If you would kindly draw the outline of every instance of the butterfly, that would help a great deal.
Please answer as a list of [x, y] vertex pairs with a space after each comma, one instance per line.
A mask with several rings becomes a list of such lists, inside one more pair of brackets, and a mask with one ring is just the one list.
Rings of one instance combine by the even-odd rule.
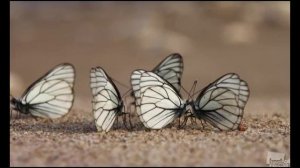
[[[173, 88], [174, 86], [175, 91], [180, 95], [181, 82], [181, 78], [183, 71], [183, 59], [181, 55], [177, 53], [173, 53], [168, 56], [157, 65], [151, 72], [155, 73], [156, 74], [168, 82]], [[140, 87], [139, 85], [142, 72], [144, 72], [144, 70], [137, 70], [132, 73], [131, 78], [131, 83], [133, 91], [133, 95], [135, 99], [136, 108], [136, 112], [140, 115], [140, 92], [138, 91]], [[144, 118], [139, 118], [142, 119]]]
[[[95, 123], [98, 131], [103, 131], [108, 132], [111, 128], [114, 122], [118, 116], [125, 114], [130, 114], [128, 113], [122, 112], [122, 109], [125, 109], [125, 107], [119, 92], [116, 86], [111, 79], [104, 70], [103, 68], [99, 67], [94, 67], [96, 68], [91, 68], [90, 75], [90, 85], [92, 92], [93, 98], [92, 103], [92, 107], [95, 120]], [[124, 119], [124, 124], [126, 124], [125, 117]]]
[[171, 84], [153, 72], [148, 72], [144, 70], [135, 70], [132, 75], [135, 77], [137, 83], [133, 89], [134, 90], [139, 110], [139, 116], [145, 127], [153, 129], [160, 129], [172, 122], [175, 118], [179, 117], [188, 111], [188, 106], [192, 106], [192, 111], [193, 115], [200, 119], [204, 120], [220, 130], [235, 130], [239, 125], [243, 115], [243, 111], [249, 96], [249, 89], [247, 83], [239, 78], [238, 74], [232, 73], [226, 74], [216, 80], [203, 89], [195, 100], [188, 100], [184, 101]]
[[73, 65], [68, 63], [64, 63], [59, 65], [58, 65], [49, 71], [44, 75], [37, 80], [26, 89], [22, 96], [18, 99], [12, 96], [10, 103], [12, 109], [24, 114], [29, 114], [35, 117], [48, 118], [53, 119], [58, 118], [63, 116], [69, 112], [73, 104], [74, 98], [74, 90], [75, 70]]

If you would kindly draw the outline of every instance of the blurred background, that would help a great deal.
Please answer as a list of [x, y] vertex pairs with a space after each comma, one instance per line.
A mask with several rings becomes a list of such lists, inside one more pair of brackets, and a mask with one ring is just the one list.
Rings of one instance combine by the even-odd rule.
[[[55, 66], [63, 62], [73, 63], [77, 72], [75, 88], [76, 95], [75, 106], [90, 109], [91, 94], [89, 86], [89, 71], [92, 66], [102, 66], [110, 76], [130, 87], [130, 76], [132, 71], [138, 68], [149, 70], [153, 69], [160, 61], [170, 54], [176, 52], [181, 54], [184, 59], [184, 71], [182, 81], [182, 86], [189, 90], [194, 80], [199, 80], [197, 89], [201, 89], [225, 73], [232, 72], [238, 73], [249, 85], [251, 90], [250, 103], [252, 98], [259, 97], [275, 98], [284, 97], [289, 97], [290, 87], [290, 2], [285, 2], [10, 2], [10, 10], [11, 14], [10, 23], [10, 74], [11, 94], [17, 97], [32, 83], [42, 75]], [[117, 84], [122, 94], [128, 89]]]

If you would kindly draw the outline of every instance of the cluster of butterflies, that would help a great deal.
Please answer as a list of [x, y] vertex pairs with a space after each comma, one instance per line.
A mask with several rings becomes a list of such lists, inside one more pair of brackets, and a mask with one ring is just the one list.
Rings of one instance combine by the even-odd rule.
[[[135, 110], [144, 126], [150, 129], [160, 129], [166, 126], [177, 118], [185, 115], [185, 123], [188, 117], [193, 117], [207, 122], [217, 129], [224, 131], [238, 129], [242, 119], [245, 105], [249, 97], [249, 89], [247, 83], [234, 73], [229, 73], [222, 76], [201, 90], [195, 100], [190, 95], [187, 100], [183, 100], [180, 93], [181, 85], [181, 78], [183, 71], [183, 57], [179, 54], [175, 53], [168, 56], [158, 65], [151, 71], [141, 70], [141, 69], [133, 71], [131, 78], [132, 91], [131, 94], [135, 100]], [[75, 71], [74, 66], [68, 63], [64, 63], [55, 67], [27, 88], [19, 100], [11, 96], [10, 103], [12, 109], [24, 114], [30, 114], [35, 117], [49, 118], [53, 119], [61, 117], [68, 113], [73, 105], [74, 97], [74, 91]], [[108, 132], [118, 116], [129, 113], [125, 112], [125, 106], [121, 96], [111, 77], [100, 67], [91, 68], [90, 75], [90, 85], [92, 93], [92, 107], [96, 126], [98, 131], [103, 131]]]

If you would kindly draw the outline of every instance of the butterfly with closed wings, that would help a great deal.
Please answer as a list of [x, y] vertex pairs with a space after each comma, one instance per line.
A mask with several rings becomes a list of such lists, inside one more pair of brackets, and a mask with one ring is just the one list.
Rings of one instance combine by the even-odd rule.
[[74, 98], [74, 89], [75, 71], [74, 66], [68, 63], [65, 63], [58, 65], [41, 77], [27, 88], [19, 100], [11, 96], [10, 104], [12, 109], [24, 114], [29, 114], [35, 117], [48, 118], [52, 119], [59, 118], [63, 116], [69, 112], [73, 104]]
[[[92, 103], [92, 107], [95, 120], [95, 123], [98, 131], [103, 131], [108, 132], [111, 128], [113, 124], [117, 117], [121, 115], [128, 114], [129, 116], [129, 123], [131, 127], [130, 115], [129, 113], [123, 112], [121, 111], [126, 108], [125, 107], [119, 92], [117, 88], [110, 77], [107, 74], [101, 67], [96, 67], [91, 69], [90, 74], [90, 85], [92, 92], [93, 98]], [[125, 125], [126, 129], [127, 128], [126, 121], [126, 116], [124, 116], [123, 121]]]
[[[156, 74], [168, 82], [174, 89], [178, 95], [180, 95], [181, 83], [181, 79], [183, 71], [183, 59], [181, 55], [177, 53], [173, 53], [175, 54], [171, 54], [168, 56], [155, 67], [151, 72], [155, 73]], [[141, 99], [139, 89], [140, 91], [140, 84], [141, 74], [145, 71], [143, 70], [137, 70], [132, 73], [131, 78], [131, 83], [133, 91], [133, 95], [135, 99], [136, 113], [137, 111], [138, 116], [142, 115], [141, 114], [140, 109], [140, 103]], [[140, 117], [141, 121], [144, 119]]]

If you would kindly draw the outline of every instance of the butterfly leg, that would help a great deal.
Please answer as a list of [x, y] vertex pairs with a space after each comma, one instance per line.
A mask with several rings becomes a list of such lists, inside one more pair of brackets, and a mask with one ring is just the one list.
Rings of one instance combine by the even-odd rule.
[[129, 130], [129, 128], [127, 124], [126, 117], [128, 114], [129, 113], [123, 113], [123, 123], [126, 129]]
[[35, 121], [38, 121], [38, 117], [35, 116], [30, 113], [30, 114]]
[[178, 117], [178, 129], [182, 128], [181, 127], [180, 122], [180, 118], [182, 117]]
[[183, 120], [182, 125], [181, 124], [179, 128], [183, 128], [186, 124], [189, 117], [189, 116], [185, 114], [184, 117], [184, 122]]
[[191, 122], [193, 121], [192, 118], [194, 116], [189, 109], [187, 112], [187, 114], [185, 114], [184, 119], [184, 121], [182, 125], [183, 125], [182, 128], [187, 124], [187, 121], [190, 117], [191, 119], [190, 118]]
[[130, 114], [132, 105], [130, 104], [131, 105], [127, 106], [127, 112], [128, 118], [130, 129], [134, 128], [132, 127], [131, 118], [131, 112]]
[[13, 119], [13, 111], [14, 110], [10, 109], [10, 125], [13, 125], [14, 124], [16, 120]]
[[191, 122], [193, 125], [197, 125], [197, 121], [196, 117], [192, 114], [191, 115]]
[[17, 112], [16, 117], [14, 118], [19, 119], [20, 115], [19, 116], [19, 112]]
[[186, 125], [187, 121], [189, 117], [190, 116], [184, 116], [184, 120], [182, 124], [181, 128], [184, 128]]
[[120, 117], [116, 116], [116, 122], [114, 128], [117, 129], [119, 124], [118, 125], [119, 118]]
[[[129, 114], [125, 111], [129, 108], [124, 105], [123, 108], [123, 112], [121, 112], [121, 114], [123, 117], [123, 123], [126, 129], [128, 130], [129, 129], [127, 123], [126, 119], [126, 115]], [[125, 97], [125, 101], [126, 103], [126, 99]]]
[[[202, 127], [203, 131], [205, 128], [205, 127], [202, 121], [202, 119], [200, 119], [200, 120]], [[205, 121], [204, 120], [204, 122], [205, 122]]]
[[133, 126], [131, 120], [131, 114], [129, 112], [128, 116], [129, 114], [129, 120], [130, 128], [133, 129]]

